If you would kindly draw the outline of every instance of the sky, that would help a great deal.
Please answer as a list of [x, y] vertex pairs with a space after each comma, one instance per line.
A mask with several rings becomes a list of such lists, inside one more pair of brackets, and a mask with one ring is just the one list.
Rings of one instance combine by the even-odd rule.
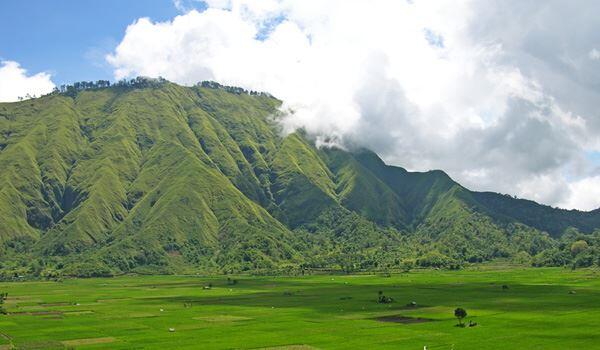
[[304, 127], [322, 147], [371, 148], [388, 162], [417, 172], [440, 168], [469, 189], [504, 193], [558, 207], [588, 210], [600, 207], [600, 15], [600, 3], [593, 0], [385, 0], [198, 0], [16, 1], [0, 2], [0, 101], [15, 101], [19, 96], [44, 94], [57, 85], [83, 80], [118, 79], [139, 76], [160, 76], [186, 86], [205, 79], [272, 93], [283, 101], [283, 125], [286, 133]]

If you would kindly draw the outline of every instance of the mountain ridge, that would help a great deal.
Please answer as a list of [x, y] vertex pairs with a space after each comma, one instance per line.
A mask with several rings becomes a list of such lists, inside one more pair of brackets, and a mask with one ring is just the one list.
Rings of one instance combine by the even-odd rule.
[[[189, 88], [162, 80], [139, 78], [111, 86], [87, 84], [85, 88], [68, 87], [37, 99], [0, 104], [0, 251], [8, 261], [19, 261], [19, 253], [53, 270], [73, 270], [76, 275], [100, 265], [102, 271], [174, 271], [193, 269], [212, 271], [239, 271], [300, 266], [357, 268], [363, 260], [393, 268], [405, 261], [442, 257], [442, 261], [421, 263], [447, 266], [467, 262], [512, 257], [524, 250], [531, 258], [555, 248], [564, 253], [560, 240], [574, 229], [579, 236], [595, 235], [600, 227], [600, 210], [586, 212], [558, 209], [490, 192], [473, 192], [456, 183], [444, 171], [409, 172], [403, 168], [386, 165], [375, 153], [361, 148], [350, 152], [335, 148], [318, 148], [302, 130], [282, 136], [276, 121], [280, 101], [269, 95], [207, 82]], [[539, 241], [534, 249], [512, 241], [520, 234]]]

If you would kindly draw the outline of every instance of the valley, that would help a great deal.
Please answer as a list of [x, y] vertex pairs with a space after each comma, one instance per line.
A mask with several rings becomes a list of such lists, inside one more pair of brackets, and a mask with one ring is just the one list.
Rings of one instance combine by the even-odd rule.
[[[551, 349], [596, 348], [598, 339], [594, 335], [600, 325], [600, 281], [597, 269], [529, 268], [484, 264], [458, 271], [422, 270], [398, 274], [322, 275], [279, 277], [238, 275], [205, 277], [197, 276], [124, 276], [109, 278], [69, 279], [59, 282], [0, 283], [0, 291], [9, 293], [4, 305], [8, 315], [0, 315], [0, 348], [37, 349], [129, 349], [133, 348], [158, 349], [170, 348], [235, 349], [293, 349], [297, 350], [365, 348], [392, 349], [504, 349]], [[468, 311], [464, 323], [477, 323], [474, 327], [455, 327], [458, 322], [453, 313], [458, 306]], [[394, 300], [388, 304], [377, 303], [379, 290]]]

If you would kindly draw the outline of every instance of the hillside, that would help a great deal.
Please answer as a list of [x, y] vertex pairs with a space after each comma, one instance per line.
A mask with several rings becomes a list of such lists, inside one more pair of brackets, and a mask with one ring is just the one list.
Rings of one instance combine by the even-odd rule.
[[504, 195], [468, 191], [440, 170], [420, 173], [386, 165], [375, 153], [365, 150], [318, 149], [302, 130], [283, 137], [277, 128], [277, 108], [281, 102], [271, 96], [208, 83], [186, 88], [166, 81], [139, 79], [109, 87], [72, 88], [32, 100], [0, 104], [0, 249], [4, 273], [96, 275], [132, 271], [162, 272], [185, 271], [233, 271], [311, 268], [375, 269], [413, 265], [448, 267], [502, 257], [513, 258], [518, 255], [540, 264], [566, 264], [577, 260], [568, 251], [574, 240], [586, 240], [592, 261], [598, 255], [595, 244], [600, 233], [600, 211], [585, 212], [561, 210]]

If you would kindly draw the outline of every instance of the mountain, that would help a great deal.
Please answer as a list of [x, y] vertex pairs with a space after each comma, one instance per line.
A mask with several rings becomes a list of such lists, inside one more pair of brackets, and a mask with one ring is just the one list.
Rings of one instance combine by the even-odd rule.
[[277, 125], [280, 101], [269, 95], [207, 82], [189, 88], [162, 80], [139, 78], [110, 86], [106, 83], [79, 83], [39, 98], [13, 103], [0, 103], [0, 250], [3, 273], [10, 276], [16, 273], [96, 275], [131, 271], [162, 272], [185, 271], [234, 271], [315, 268], [373, 269], [398, 267], [415, 263], [422, 266], [451, 266], [517, 255], [571, 261], [564, 240], [586, 240], [593, 249], [600, 224], [600, 211], [567, 211], [500, 194], [468, 191], [442, 171], [414, 172], [385, 164], [375, 153], [362, 149], [351, 151], [318, 147], [302, 130], [283, 136]]

